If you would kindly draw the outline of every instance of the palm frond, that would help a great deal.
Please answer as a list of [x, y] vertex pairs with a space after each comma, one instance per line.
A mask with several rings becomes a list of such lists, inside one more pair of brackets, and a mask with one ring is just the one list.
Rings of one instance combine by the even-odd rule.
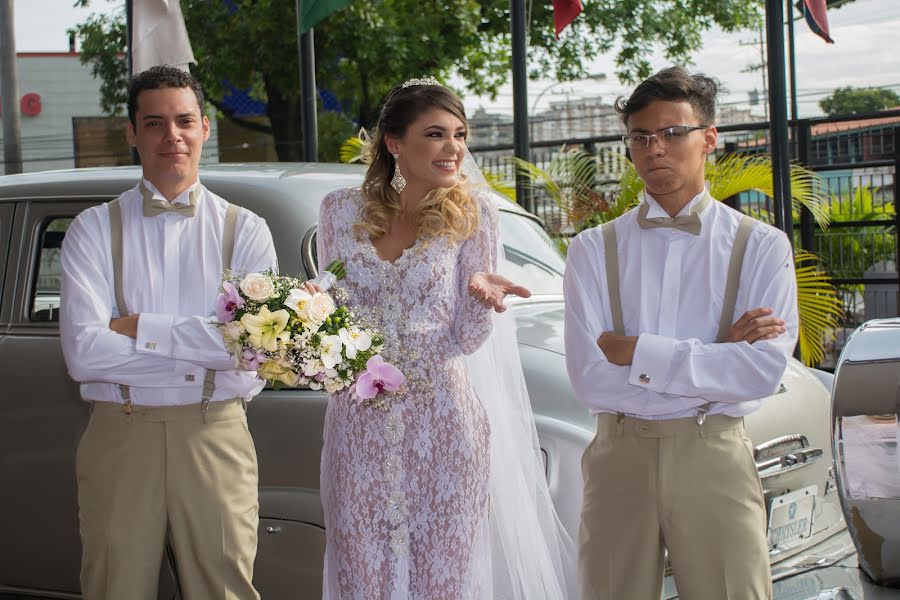
[[491, 188], [511, 201], [516, 203], [516, 189], [514, 183], [510, 183], [504, 174], [489, 170], [484, 170], [482, 173], [487, 183]]
[[795, 255], [796, 279], [797, 283], [799, 324], [799, 341], [801, 360], [808, 366], [821, 363], [824, 358], [824, 343], [835, 339], [835, 331], [843, 315], [842, 304], [829, 275], [818, 267], [819, 258], [805, 250], [796, 250]]
[[[721, 199], [729, 198], [746, 191], [756, 190], [770, 197], [774, 195], [774, 188], [771, 159], [768, 155], [753, 156], [733, 153], [724, 155], [706, 165], [706, 174], [712, 196]], [[792, 204], [792, 210], [795, 219], [799, 219], [801, 205], [809, 209], [818, 225], [824, 229], [828, 226], [830, 218], [827, 207], [828, 201], [828, 190], [826, 182], [817, 173], [797, 164], [792, 164], [790, 169]]]
[[552, 175], [547, 171], [529, 162], [517, 157], [507, 157], [506, 161], [512, 165], [516, 174], [523, 176], [524, 183], [525, 187], [534, 190], [541, 190], [547, 193], [554, 201], [558, 203], [560, 198], [560, 191], [559, 186]]

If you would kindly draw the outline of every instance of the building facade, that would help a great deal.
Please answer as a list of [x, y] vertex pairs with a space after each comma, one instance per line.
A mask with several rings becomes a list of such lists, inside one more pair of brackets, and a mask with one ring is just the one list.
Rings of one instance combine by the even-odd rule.
[[[23, 171], [27, 172], [78, 167], [124, 165], [132, 162], [130, 149], [125, 141], [126, 112], [124, 106], [120, 117], [109, 117], [103, 114], [100, 102], [100, 81], [94, 78], [89, 65], [81, 65], [78, 52], [53, 52], [49, 53], [18, 53], [17, 60]], [[204, 146], [201, 163], [219, 162], [218, 135], [215, 116], [210, 114], [211, 132], [210, 140]], [[6, 174], [5, 164], [0, 157], [0, 174]], [[3, 135], [0, 129], [0, 144]]]

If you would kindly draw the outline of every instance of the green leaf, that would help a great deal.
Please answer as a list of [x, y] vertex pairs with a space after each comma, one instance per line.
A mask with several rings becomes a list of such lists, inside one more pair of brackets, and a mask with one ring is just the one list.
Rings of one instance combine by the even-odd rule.
[[829, 275], [818, 268], [819, 259], [811, 253], [798, 249], [795, 253], [795, 261], [798, 297], [799, 329], [798, 338], [802, 362], [809, 366], [821, 363], [824, 358], [824, 344], [835, 339], [835, 332], [843, 315], [842, 304]]

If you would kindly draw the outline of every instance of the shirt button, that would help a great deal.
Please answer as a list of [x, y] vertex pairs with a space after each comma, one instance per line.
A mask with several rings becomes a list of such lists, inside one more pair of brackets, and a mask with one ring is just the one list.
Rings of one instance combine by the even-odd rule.
[[645, 374], [640, 374], [639, 378], [639, 382], [643, 384], [648, 384], [651, 382], [651, 378], [649, 375]]

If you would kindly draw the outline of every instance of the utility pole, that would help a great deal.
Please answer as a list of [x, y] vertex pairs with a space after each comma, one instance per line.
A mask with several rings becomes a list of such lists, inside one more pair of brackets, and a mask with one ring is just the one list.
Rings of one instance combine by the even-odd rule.
[[794, 18], [794, 7], [791, 1], [788, 0], [787, 4], [788, 16], [788, 58], [789, 70], [790, 92], [790, 117], [792, 121], [796, 121], [798, 117], [797, 88], [796, 71], [796, 58], [795, 41]]
[[[129, 81], [134, 76], [133, 57], [134, 46], [133, 39], [134, 36], [133, 31], [133, 0], [126, 0], [125, 4], [126, 14], [126, 61], [127, 77]], [[130, 149], [132, 164], [137, 165], [141, 164], [140, 158], [136, 148], [133, 145]]]
[[[510, 0], [510, 15], [512, 50], [513, 112], [514, 155], [521, 160], [530, 161], [529, 120], [527, 98], [527, 37], [526, 2], [522, 0]], [[528, 186], [527, 178], [522, 173], [517, 173], [516, 180], [516, 201], [527, 210], [533, 212], [534, 208], [531, 190]]]
[[767, 65], [771, 89], [768, 101], [771, 115], [770, 124], [770, 149], [772, 160], [773, 190], [775, 225], [784, 231], [792, 245], [794, 241], [793, 232], [792, 201], [790, 174], [790, 152], [788, 134], [788, 113], [785, 65], [784, 30], [784, 0], [766, 0], [765, 7], [768, 56]]
[[3, 129], [5, 174], [21, 173], [23, 169], [22, 163], [19, 94], [16, 67], [16, 55], [14, 5], [14, 0], [0, 0], [0, 96], [2, 96], [2, 117]]
[[769, 121], [768, 97], [767, 66], [765, 38], [761, 27], [758, 31], [758, 39], [754, 41], [742, 41], [738, 44], [742, 46], [758, 46], [760, 54], [760, 63], [751, 64], [744, 68], [741, 72], [748, 72], [761, 71], [762, 79], [762, 85], [763, 103], [765, 111], [765, 120]]
[[304, 31], [303, 24], [303, 18], [304, 2], [311, 5], [314, 0], [296, 0], [297, 39], [299, 62], [299, 73], [301, 93], [300, 111], [302, 139], [302, 160], [308, 162], [318, 162], [317, 107], [317, 92], [315, 74], [314, 30], [311, 26]]

